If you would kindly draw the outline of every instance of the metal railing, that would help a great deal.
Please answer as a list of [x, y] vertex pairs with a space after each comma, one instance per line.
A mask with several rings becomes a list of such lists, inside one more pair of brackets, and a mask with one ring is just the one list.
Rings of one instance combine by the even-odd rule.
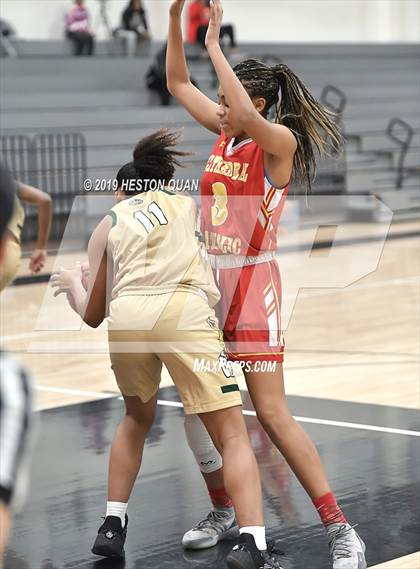
[[[50, 195], [53, 202], [53, 221], [50, 236], [51, 240], [60, 240], [63, 235], [69, 214], [73, 206], [75, 196], [80, 194], [83, 190], [83, 182], [87, 175], [86, 143], [83, 133], [70, 133], [38, 134], [32, 137], [25, 135], [5, 135], [0, 137], [0, 146], [2, 158], [16, 180], [38, 187]], [[25, 206], [26, 219], [22, 235], [22, 241], [32, 241], [36, 239], [37, 231], [37, 215], [33, 208]], [[84, 211], [79, 211], [80, 222], [82, 228]]]
[[405, 178], [405, 160], [413, 138], [414, 132], [413, 128], [405, 121], [399, 118], [392, 118], [387, 127], [386, 133], [391, 140], [397, 144], [400, 148], [399, 154], [397, 158], [396, 169], [397, 167], [396, 189], [402, 190]]

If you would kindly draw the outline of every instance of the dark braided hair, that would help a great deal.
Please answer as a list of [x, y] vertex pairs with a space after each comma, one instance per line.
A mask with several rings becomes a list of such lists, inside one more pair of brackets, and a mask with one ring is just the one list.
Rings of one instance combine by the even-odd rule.
[[298, 147], [294, 157], [293, 177], [297, 177], [309, 192], [317, 170], [315, 150], [322, 156], [329, 154], [331, 150], [337, 151], [341, 149], [344, 141], [339, 128], [334, 121], [334, 114], [314, 98], [299, 78], [285, 64], [279, 64], [271, 67], [255, 59], [248, 59], [233, 67], [234, 71], [251, 98], [261, 97], [267, 100], [263, 115], [266, 119], [274, 106], [274, 121], [287, 127], [293, 132], [297, 140]]
[[116, 177], [120, 189], [124, 181], [133, 180], [146, 180], [160, 182], [166, 185], [172, 180], [177, 166], [182, 166], [177, 157], [181, 157], [190, 155], [189, 153], [180, 151], [175, 149], [181, 137], [181, 132], [172, 132], [168, 129], [161, 129], [141, 139], [136, 145], [133, 152], [133, 160], [121, 167]]

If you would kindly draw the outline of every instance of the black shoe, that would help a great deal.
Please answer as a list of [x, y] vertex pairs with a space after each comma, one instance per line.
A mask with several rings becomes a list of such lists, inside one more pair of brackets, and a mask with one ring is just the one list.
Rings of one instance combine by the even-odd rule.
[[99, 556], [115, 558], [122, 557], [125, 555], [124, 546], [126, 538], [128, 522], [128, 517], [126, 514], [125, 519], [125, 527], [122, 529], [121, 520], [118, 516], [107, 516], [104, 522], [98, 531], [98, 534], [92, 549], [92, 553]]
[[233, 548], [227, 557], [226, 561], [229, 569], [282, 569], [276, 554], [274, 548], [270, 548], [266, 551], [260, 551], [256, 546], [254, 538], [252, 535], [244, 533], [240, 537], [239, 544]]

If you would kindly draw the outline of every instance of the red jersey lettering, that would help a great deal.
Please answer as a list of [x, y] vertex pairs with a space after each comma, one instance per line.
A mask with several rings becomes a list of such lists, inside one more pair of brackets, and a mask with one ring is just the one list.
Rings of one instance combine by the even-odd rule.
[[276, 188], [269, 180], [264, 167], [264, 152], [253, 140], [247, 139], [233, 146], [234, 139], [228, 139], [223, 132], [215, 145], [207, 163], [201, 183], [201, 229], [208, 252], [214, 254], [227, 254], [256, 256], [265, 251], [277, 250], [277, 230], [280, 217], [289, 188]]

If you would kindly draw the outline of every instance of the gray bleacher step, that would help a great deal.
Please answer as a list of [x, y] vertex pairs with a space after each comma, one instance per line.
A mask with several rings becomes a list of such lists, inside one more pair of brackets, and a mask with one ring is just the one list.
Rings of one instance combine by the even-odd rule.
[[82, 110], [65, 112], [59, 111], [44, 114], [38, 113], [23, 114], [19, 112], [1, 113], [2, 129], [26, 128], [28, 130], [66, 127], [75, 130], [82, 127], [97, 126], [113, 126], [158, 125], [164, 126], [176, 123], [191, 123], [195, 120], [181, 107], [158, 107], [148, 109], [147, 113], [139, 112], [136, 116], [131, 109], [120, 108], [118, 112], [111, 113], [100, 110], [94, 113]]
[[420, 147], [410, 147], [405, 157], [404, 164], [405, 168], [406, 168], [414, 170], [419, 170], [420, 168]]
[[[396, 169], [386, 171], [348, 171], [347, 178], [347, 191], [352, 194], [363, 193], [376, 193], [383, 189], [392, 189], [396, 187], [397, 177], [398, 173]], [[419, 184], [420, 176], [414, 176], [412, 177], [407, 177], [404, 181], [404, 189], [419, 189]]]
[[[30, 83], [32, 92], [75, 92], [81, 90], [118, 90], [123, 85], [130, 90], [143, 88], [146, 69], [142, 72], [138, 69], [134, 72], [120, 70], [102, 74], [96, 73], [92, 68], [92, 73], [87, 75], [55, 74], [38, 74], [32, 77]], [[304, 83], [318, 96], [325, 85], [332, 84], [343, 90], [348, 98], [360, 96], [370, 96], [374, 99], [379, 96], [392, 98], [400, 96], [416, 97], [419, 92], [416, 82], [416, 76], [412, 74], [399, 87], [391, 86], [385, 82], [380, 83], [370, 77], [364, 82], [355, 85], [350, 77], [335, 80], [330, 74], [325, 73], [325, 75], [317, 74], [314, 78], [302, 76]], [[28, 78], [19, 75], [11, 77], [4, 75], [1, 85], [1, 92], [21, 92], [28, 89]], [[204, 72], [197, 80], [202, 88], [208, 88], [211, 84], [211, 73]], [[383, 93], [386, 88], [386, 96]]]
[[[22, 93], [2, 92], [1, 99], [1, 110], [6, 111], [32, 112], [36, 109], [45, 112], [50, 112], [56, 109], [70, 110], [87, 109], [92, 111], [98, 108], [107, 108], [111, 110], [123, 106], [141, 108], [152, 106], [159, 106], [158, 101], [145, 85], [140, 85], [134, 90], [95, 90], [89, 89], [78, 92], [52, 92], [40, 92]], [[384, 117], [388, 120], [395, 115], [395, 103], [382, 99], [375, 102], [375, 110], [368, 111], [369, 105], [349, 101], [344, 114], [345, 119], [372, 118], [379, 118]], [[410, 103], [404, 103], [404, 114], [409, 120], [412, 116], [417, 117], [420, 113], [419, 103], [417, 99], [413, 99]], [[205, 85], [200, 85], [202, 91], [212, 100], [217, 100], [217, 90], [210, 88]], [[319, 97], [320, 93], [314, 91], [314, 95]], [[178, 104], [174, 100], [172, 104]]]
[[[385, 131], [365, 134], [362, 139], [362, 148], [367, 151], [379, 149], [390, 149], [388, 150], [398, 149], [398, 146], [388, 136]], [[411, 145], [414, 147], [420, 147], [420, 129], [415, 127], [414, 131], [415, 130]]]
[[68, 109], [110, 107], [132, 106], [133, 107], [138, 106], [140, 97], [138, 90], [127, 90], [104, 91], [94, 90], [73, 93], [65, 92], [57, 94], [55, 93], [5, 93], [1, 96], [0, 105], [2, 110], [7, 110], [18, 109], [21, 111], [37, 109], [50, 112], [55, 109], [68, 108]]
[[[27, 59], [43, 57], [54, 58], [72, 58], [72, 44], [64, 38], [61, 40], [27, 40], [19, 38], [12, 38], [11, 41], [17, 52], [19, 58]], [[120, 57], [124, 55], [124, 46], [121, 40], [111, 39], [113, 40], [100, 40], [95, 42], [95, 59], [99, 59], [98, 56], [105, 57], [112, 56]], [[145, 42], [137, 47], [137, 54], [145, 56], [154, 51], [155, 47], [147, 42]]]
[[404, 189], [404, 191], [393, 190], [389, 191], [379, 191], [377, 194], [378, 199], [382, 201], [393, 213], [393, 221], [399, 220], [418, 219], [420, 211], [420, 193], [415, 190]]
[[[87, 159], [90, 167], [104, 167], [110, 164], [122, 164], [129, 161], [132, 156], [132, 146], [128, 146], [127, 148], [122, 147], [110, 148], [102, 148], [98, 150], [89, 148], [87, 150]], [[182, 163], [206, 163], [211, 152], [213, 143], [210, 141], [206, 143], [196, 143], [192, 145], [186, 142], [179, 145], [180, 150], [194, 153], [193, 155], [182, 159]]]
[[367, 152], [362, 152], [359, 150], [355, 150], [349, 149], [346, 145], [346, 158], [348, 163], [351, 164], [370, 167], [368, 166], [373, 165], [377, 167], [381, 167], [388, 168], [394, 166], [394, 153], [390, 151], [378, 152], [373, 151]]
[[[363, 194], [368, 193], [373, 191], [374, 183], [374, 176], [379, 174], [383, 176], [383, 173], [373, 172], [368, 172], [361, 170], [362, 171], [348, 172], [347, 175], [347, 189], [348, 193], [353, 194]], [[391, 184], [396, 178], [396, 173], [391, 171], [388, 177]]]
[[[33, 112], [1, 112], [0, 117], [3, 129], [17, 129], [38, 130], [63, 127], [68, 128], [86, 128], [102, 126], [109, 126], [152, 125], [163, 126], [167, 124], [181, 123], [188, 124], [195, 121], [180, 105], [170, 107], [152, 107], [147, 109], [147, 113], [143, 113], [142, 109], [128, 108], [123, 107], [112, 112], [100, 109], [93, 113], [90, 109], [84, 109], [64, 111], [56, 110], [47, 113]], [[373, 118], [369, 121], [365, 119], [346, 119], [344, 126], [345, 134], [361, 135], [373, 132], [384, 132], [390, 119], [385, 118]], [[411, 120], [410, 124], [415, 128], [420, 128], [420, 116], [415, 121]], [[402, 112], [400, 117], [405, 118]]]
[[[102, 148], [108, 146], [117, 147], [121, 145], [128, 146], [133, 146], [138, 140], [156, 130], [156, 125], [149, 126], [138, 126], [124, 129], [114, 128], [111, 130], [105, 126], [94, 130], [86, 130], [84, 134], [87, 146]], [[201, 126], [195, 123], [192, 123], [184, 126], [175, 124], [170, 126], [172, 130], [180, 129], [182, 139], [186, 145], [192, 145], [196, 143], [209, 141], [211, 143], [215, 141], [217, 136], [211, 133]]]
[[[389, 117], [384, 116], [379, 118], [373, 116], [371, 119], [363, 118], [346, 118], [344, 121], [344, 132], [347, 134], [359, 134], [363, 133], [367, 134], [372, 133], [376, 134], [383, 132], [386, 138], [385, 132], [390, 120], [393, 116]], [[407, 116], [402, 109], [399, 114], [399, 118], [405, 120], [414, 129], [420, 129], [420, 116]]]
[[[133, 72], [144, 73], [154, 57], [121, 58], [101, 58], [33, 59], [29, 60], [21, 59], [3, 59], [2, 66], [2, 72], [5, 77], [17, 77], [22, 74], [31, 79], [39, 75], [64, 75], [69, 74], [81, 76], [89, 75], [89, 71], [97, 66], [99, 72], [110, 72], [113, 67], [116, 74]], [[334, 80], [348, 80], [354, 73], [358, 73], [358, 79], [364, 82], [373, 75], [379, 84], [389, 81], [390, 72], [401, 78], [409, 79], [419, 71], [416, 65], [416, 59], [407, 60], [405, 67], [399, 65], [394, 68], [389, 64], [381, 68], [375, 60], [366, 65], [366, 62], [353, 62], [352, 68], [339, 61], [335, 66], [333, 61], [319, 62], [315, 67], [312, 61], [302, 62], [295, 65], [293, 69], [296, 74], [310, 80], [314, 79], [320, 74], [329, 76]], [[190, 73], [195, 76], [199, 76], [204, 73], [210, 73], [212, 69], [211, 61], [189, 62]]]
[[400, 221], [404, 220], [417, 219], [420, 212], [420, 194], [412, 190], [400, 191], [393, 189], [387, 190], [378, 190], [375, 194], [377, 200], [373, 200], [372, 196], [362, 195], [348, 195], [346, 206], [349, 218], [353, 221], [359, 220], [379, 222], [388, 221], [391, 209], [393, 221]]
[[[330, 66], [336, 62], [343, 66], [353, 66], [355, 62], [359, 65], [374, 65], [379, 68], [389, 70], [394, 65], [402, 66], [412, 59], [418, 57], [418, 46], [414, 44], [318, 44], [256, 43], [243, 42], [239, 43], [239, 56], [251, 54], [258, 56], [269, 54], [274, 54], [293, 62], [305, 62], [319, 65]], [[70, 44], [65, 39], [53, 40], [26, 40], [14, 37], [13, 42], [22, 55], [31, 53], [31, 57], [23, 60], [29, 61], [36, 58], [36, 53], [53, 57], [65, 57], [69, 52]], [[108, 49], [118, 47], [119, 42], [102, 40], [97, 42], [97, 54], [106, 54]], [[162, 46], [162, 42], [154, 42], [147, 44], [142, 44], [139, 53], [156, 53]], [[197, 47], [186, 44], [186, 53], [197, 56]]]

